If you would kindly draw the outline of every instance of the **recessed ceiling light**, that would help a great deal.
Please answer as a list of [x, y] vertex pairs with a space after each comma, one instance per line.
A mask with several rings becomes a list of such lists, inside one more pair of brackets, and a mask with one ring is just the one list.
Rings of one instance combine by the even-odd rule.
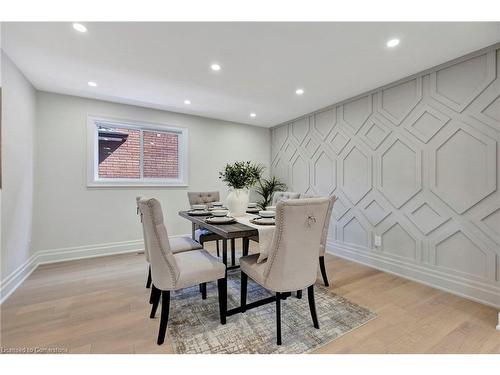
[[83, 33], [87, 32], [87, 28], [82, 24], [78, 23], [73, 23], [73, 28], [78, 31], [82, 33]]
[[96, 87], [98, 86], [96, 82], [90, 81], [88, 82], [88, 86], [92, 87]]
[[215, 63], [211, 65], [211, 69], [214, 71], [220, 71], [221, 67], [219, 64]]
[[189, 105], [191, 104], [191, 101], [186, 99], [185, 101], [184, 99], [184, 104]]
[[386, 43], [387, 47], [392, 48], [397, 46], [398, 44], [399, 46], [400, 40], [396, 38], [393, 39], [391, 39]]
[[250, 113], [250, 117], [255, 118], [256, 117], [256, 113]]
[[300, 88], [298, 89], [294, 92], [298, 95], [303, 95], [304, 93], [304, 89]]

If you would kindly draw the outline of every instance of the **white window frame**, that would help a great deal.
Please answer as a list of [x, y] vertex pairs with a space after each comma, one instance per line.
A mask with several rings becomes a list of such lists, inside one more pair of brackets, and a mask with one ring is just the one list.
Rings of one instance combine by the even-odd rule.
[[[188, 187], [188, 129], [166, 125], [141, 122], [129, 120], [122, 120], [103, 117], [91, 116], [87, 116], [87, 187]], [[141, 134], [140, 141], [140, 172], [141, 178], [137, 179], [131, 178], [100, 178], [98, 174], [99, 149], [98, 134], [98, 125], [121, 128], [133, 129], [140, 130]], [[157, 131], [174, 133], [178, 134], [178, 162], [179, 178], [143, 178], [143, 172], [144, 168], [143, 161], [143, 131]]]

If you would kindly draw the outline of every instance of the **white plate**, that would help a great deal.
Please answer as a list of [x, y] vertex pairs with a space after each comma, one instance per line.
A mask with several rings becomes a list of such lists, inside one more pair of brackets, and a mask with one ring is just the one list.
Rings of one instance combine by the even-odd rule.
[[212, 224], [227, 224], [232, 223], [236, 221], [233, 217], [229, 216], [226, 216], [222, 217], [209, 217], [205, 219], [206, 222]]
[[255, 208], [257, 207], [257, 203], [248, 203], [248, 206], [246, 207], [251, 208]]
[[265, 218], [260, 217], [253, 219], [251, 222], [258, 225], [275, 225], [275, 218]]
[[271, 211], [276, 211], [276, 206], [268, 206], [267, 205], [266, 210]]
[[275, 215], [276, 214], [275, 211], [271, 211], [265, 210], [267, 211], [259, 211], [258, 214], [263, 218], [273, 218]]
[[206, 209], [206, 205], [204, 204], [194, 204], [193, 206], [192, 204], [192, 209], [195, 210], [204, 210]]

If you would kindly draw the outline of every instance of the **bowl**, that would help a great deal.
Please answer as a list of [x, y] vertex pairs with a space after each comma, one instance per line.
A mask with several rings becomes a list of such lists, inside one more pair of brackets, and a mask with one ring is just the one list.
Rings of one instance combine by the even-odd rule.
[[267, 206], [266, 209], [268, 211], [276, 211], [276, 206]]
[[248, 203], [248, 208], [255, 208], [257, 207], [257, 203], [255, 203], [251, 202], [253, 203]]
[[264, 211], [259, 211], [258, 215], [264, 218], [272, 218], [274, 217], [276, 213], [275, 211], [266, 210]]
[[206, 209], [206, 205], [204, 204], [194, 204], [193, 206], [192, 204], [192, 209], [195, 210], [202, 210]]
[[222, 207], [223, 205], [223, 203], [218, 201], [216, 202], [212, 202], [212, 206], [215, 207]]
[[217, 217], [223, 217], [227, 216], [228, 212], [228, 210], [212, 210], [211, 212], [212, 216]]

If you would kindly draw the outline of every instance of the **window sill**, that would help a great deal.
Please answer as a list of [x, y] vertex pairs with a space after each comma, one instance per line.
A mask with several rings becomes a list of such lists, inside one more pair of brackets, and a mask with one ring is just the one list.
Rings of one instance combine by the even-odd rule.
[[122, 183], [118, 182], [96, 182], [94, 183], [88, 183], [86, 187], [90, 189], [103, 188], [162, 188], [184, 188], [188, 187], [188, 184], [183, 182], [181, 183], [134, 183], [126, 182]]

